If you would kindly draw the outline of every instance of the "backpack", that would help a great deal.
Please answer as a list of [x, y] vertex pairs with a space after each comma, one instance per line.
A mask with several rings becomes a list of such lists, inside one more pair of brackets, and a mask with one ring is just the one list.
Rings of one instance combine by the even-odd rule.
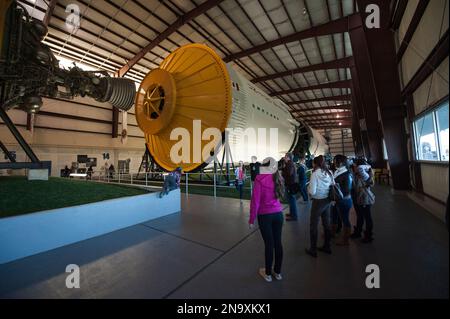
[[328, 199], [333, 202], [337, 202], [341, 201], [344, 197], [339, 184], [335, 182], [333, 176], [331, 176], [332, 180], [332, 184], [330, 185]]
[[328, 199], [329, 197], [330, 201], [337, 202], [341, 201], [344, 197], [340, 187], [339, 184], [335, 183], [334, 183], [331, 185], [330, 186]]
[[357, 204], [361, 206], [365, 206], [372, 205], [375, 203], [375, 194], [371, 191], [370, 187], [361, 187], [358, 189], [357, 196]]

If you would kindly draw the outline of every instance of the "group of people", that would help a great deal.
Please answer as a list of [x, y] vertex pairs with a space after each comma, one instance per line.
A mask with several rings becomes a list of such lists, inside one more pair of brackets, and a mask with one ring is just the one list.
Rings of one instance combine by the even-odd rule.
[[[65, 166], [61, 173], [61, 177], [71, 177], [71, 174], [77, 172], [77, 168], [73, 166], [70, 169], [66, 164]], [[86, 178], [88, 179], [92, 179], [93, 170], [93, 166], [91, 165], [90, 165], [87, 170], [86, 173]]]
[[[349, 245], [349, 240], [363, 237], [362, 242], [369, 243], [373, 241], [373, 223], [370, 209], [375, 202], [375, 196], [370, 188], [374, 185], [374, 176], [370, 165], [362, 158], [351, 161], [344, 155], [336, 155], [331, 163], [327, 163], [323, 156], [314, 157], [310, 181], [307, 187], [307, 174], [308, 169], [305, 164], [305, 158], [300, 158], [298, 168], [294, 161], [293, 154], [287, 153], [285, 157], [278, 163], [272, 158], [265, 159], [262, 164], [256, 165], [256, 158], [250, 166], [252, 174], [255, 167], [255, 174], [252, 178], [253, 184], [253, 189], [251, 201], [249, 224], [252, 229], [257, 219], [265, 247], [265, 267], [259, 270], [260, 275], [269, 283], [273, 277], [278, 280], [282, 280], [281, 271], [283, 252], [281, 237], [283, 221], [296, 221], [298, 217], [297, 196], [301, 196], [303, 204], [311, 201], [310, 218], [310, 246], [304, 251], [309, 255], [316, 258], [319, 252], [332, 254], [331, 240], [340, 232], [338, 225], [342, 222], [342, 236], [336, 240], [336, 245]], [[324, 244], [318, 247], [319, 221], [323, 222]], [[289, 205], [289, 212], [285, 218], [283, 215], [281, 202], [284, 198]], [[352, 232], [350, 217], [352, 210], [356, 215], [356, 224]]]
[[166, 195], [168, 195], [170, 191], [174, 190], [180, 187], [182, 168], [178, 166], [175, 170], [169, 173], [165, 176], [163, 185], [163, 189], [159, 194], [159, 198], [161, 198]]

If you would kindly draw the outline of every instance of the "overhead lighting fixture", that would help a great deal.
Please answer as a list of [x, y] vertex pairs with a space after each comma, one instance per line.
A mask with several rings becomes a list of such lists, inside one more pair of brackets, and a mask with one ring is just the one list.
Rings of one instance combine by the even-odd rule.
[[342, 104], [338, 102], [338, 103], [335, 104], [338, 106], [340, 106]]
[[336, 118], [339, 118], [339, 115], [336, 115]]
[[342, 124], [343, 123], [339, 122], [339, 126], [342, 126]]

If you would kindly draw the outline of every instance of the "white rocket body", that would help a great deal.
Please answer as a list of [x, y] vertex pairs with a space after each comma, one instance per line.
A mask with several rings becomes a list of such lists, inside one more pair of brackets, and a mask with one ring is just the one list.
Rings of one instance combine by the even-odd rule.
[[[323, 155], [327, 153], [329, 148], [325, 139], [319, 132], [311, 128], [304, 123], [295, 120], [288, 110], [288, 106], [280, 100], [272, 98], [252, 83], [239, 73], [229, 64], [226, 65], [232, 82], [232, 113], [228, 123], [228, 127], [233, 129], [233, 133], [230, 134], [229, 141], [233, 162], [241, 161], [246, 162], [250, 162], [252, 156], [256, 156], [260, 161], [269, 156], [278, 159], [284, 156], [286, 152], [293, 151], [300, 144], [304, 145], [304, 152], [314, 156]], [[253, 130], [256, 134], [257, 141], [255, 145], [248, 143], [249, 136], [245, 133], [247, 129]], [[271, 129], [277, 131], [277, 138], [273, 133], [271, 141]], [[265, 130], [265, 134], [261, 133]]]

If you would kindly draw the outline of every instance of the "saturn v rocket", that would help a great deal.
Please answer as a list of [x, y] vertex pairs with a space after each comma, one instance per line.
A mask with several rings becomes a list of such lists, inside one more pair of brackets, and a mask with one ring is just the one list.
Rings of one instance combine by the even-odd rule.
[[[296, 154], [325, 155], [328, 151], [328, 146], [323, 136], [303, 122], [293, 118], [286, 104], [269, 96], [227, 64], [208, 46], [201, 44], [189, 44], [179, 48], [173, 52], [161, 63], [160, 67], [151, 71], [146, 75], [137, 92], [135, 103], [137, 123], [145, 135], [148, 150], [156, 163], [166, 170], [172, 170], [180, 166], [187, 172], [194, 171], [206, 166], [214, 158], [219, 159], [227, 149], [231, 152], [230, 157], [235, 162], [240, 161], [249, 162], [254, 154], [260, 160], [268, 156], [278, 159], [288, 152]], [[191, 159], [176, 163], [171, 156], [171, 150], [179, 141], [170, 136], [174, 129], [181, 128], [194, 134], [194, 123], [200, 123], [201, 132], [213, 127], [222, 133], [222, 140], [211, 148], [211, 158], [200, 161]], [[258, 133], [262, 129], [266, 129], [267, 137], [258, 140], [255, 145], [248, 145], [248, 128], [254, 128]], [[201, 147], [211, 147], [211, 140], [200, 140]], [[274, 140], [269, 135], [274, 129], [277, 133]], [[227, 132], [233, 132], [229, 138], [225, 138]], [[253, 146], [253, 151], [248, 151]]]

